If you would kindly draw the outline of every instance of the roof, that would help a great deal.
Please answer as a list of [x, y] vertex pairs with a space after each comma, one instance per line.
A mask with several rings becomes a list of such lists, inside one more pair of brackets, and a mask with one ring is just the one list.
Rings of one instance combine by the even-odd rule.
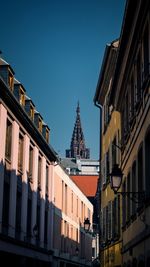
[[64, 168], [69, 168], [67, 167], [72, 168], [78, 169], [78, 165], [75, 163], [75, 159], [71, 158], [61, 158], [61, 163]]
[[99, 176], [97, 175], [71, 175], [72, 180], [75, 182], [75, 183], [80, 189], [87, 197], [94, 197], [96, 193], [97, 189], [97, 184]]
[[14, 74], [15, 74], [13, 69], [12, 68], [9, 63], [8, 63], [2, 58], [0, 58], [0, 65], [3, 66], [8, 66], [12, 72]]
[[94, 99], [94, 103], [98, 102], [101, 105], [103, 105], [106, 93], [107, 90], [109, 85], [107, 86], [105, 85], [102, 89], [102, 84], [105, 80], [106, 82], [110, 81], [109, 77], [108, 75], [110, 71], [109, 69], [112, 69], [111, 72], [114, 71], [114, 63], [116, 59], [116, 53], [114, 53], [114, 51], [118, 52], [117, 51], [119, 44], [119, 39], [117, 39], [111, 42], [111, 43], [106, 45], [104, 55], [100, 72], [96, 89], [95, 95], [93, 101]]

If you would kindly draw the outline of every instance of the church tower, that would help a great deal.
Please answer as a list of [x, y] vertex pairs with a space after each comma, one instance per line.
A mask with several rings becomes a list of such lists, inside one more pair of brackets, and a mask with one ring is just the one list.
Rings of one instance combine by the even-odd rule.
[[89, 159], [90, 157], [90, 149], [88, 148], [86, 148], [85, 143], [84, 137], [81, 125], [80, 112], [79, 102], [78, 101], [76, 112], [76, 119], [73, 131], [70, 147], [70, 149], [67, 149], [66, 152], [66, 157], [69, 158], [74, 158]]

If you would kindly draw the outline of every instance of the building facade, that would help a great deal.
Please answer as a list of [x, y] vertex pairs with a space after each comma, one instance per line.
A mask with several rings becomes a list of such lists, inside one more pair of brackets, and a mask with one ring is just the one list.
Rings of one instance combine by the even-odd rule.
[[91, 236], [84, 231], [84, 220], [87, 216], [92, 222], [93, 207], [91, 203], [70, 178], [69, 176], [59, 164], [56, 153], [49, 143], [49, 135], [50, 129], [44, 122], [42, 117], [35, 107], [31, 99], [26, 96], [26, 91], [22, 84], [14, 78], [14, 72], [10, 65], [2, 59], [0, 59], [0, 258], [6, 265], [12, 262], [17, 266], [83, 266], [90, 266], [92, 257]]
[[[109, 82], [109, 70], [111, 63], [107, 69], [108, 55], [108, 51], [104, 56], [104, 61], [94, 100], [95, 104], [99, 107], [103, 115], [102, 119], [101, 148], [101, 175], [105, 179], [102, 185], [100, 202], [102, 214], [101, 221], [102, 226], [101, 231], [101, 235], [102, 241], [105, 236], [110, 236], [111, 229], [110, 218], [112, 212], [114, 218], [116, 218], [110, 204], [107, 209], [107, 201], [111, 201], [114, 198], [115, 204], [115, 206], [119, 205], [118, 212], [121, 208], [120, 216], [120, 246], [111, 243], [115, 241], [108, 238], [108, 244], [104, 242], [104, 248], [101, 248], [101, 258], [102, 266], [118, 266], [128, 267], [133, 266], [135, 267], [150, 266], [150, 258], [149, 254], [150, 240], [150, 168], [149, 160], [150, 154], [150, 5], [149, 1], [137, 1], [127, 0], [123, 20], [114, 72], [112, 74], [112, 80], [111, 89], [108, 101], [105, 107], [105, 101], [108, 89], [108, 86], [103, 86], [102, 82], [106, 75]], [[110, 188], [110, 175], [113, 166], [109, 168], [113, 158], [117, 158], [117, 153], [120, 154], [118, 163], [123, 175], [122, 183], [120, 189], [114, 197], [113, 192]], [[111, 140], [114, 138], [119, 129], [118, 140], [113, 140], [113, 147], [116, 147], [116, 152], [112, 153], [112, 159], [105, 155], [110, 147]], [[107, 117], [107, 110], [111, 111], [110, 122], [106, 124], [106, 128], [104, 131], [104, 123]], [[120, 256], [118, 258], [120, 262], [113, 262], [119, 252]], [[114, 247], [114, 254], [110, 253]]]
[[61, 165], [65, 168], [70, 175], [89, 175], [93, 176], [93, 175], [97, 176], [99, 173], [99, 161], [97, 160], [88, 159], [74, 158], [61, 158], [60, 161], [61, 161]]
[[[122, 240], [122, 246], [123, 266], [144, 266], [148, 267], [150, 263], [149, 249], [150, 245], [150, 190], [150, 166], [149, 162], [150, 152], [150, 5], [149, 1], [135, 1], [127, 0], [120, 38], [120, 44], [113, 84], [110, 102], [121, 115], [121, 168], [123, 175], [122, 191], [127, 193], [126, 197], [124, 196], [122, 200]], [[127, 192], [136, 192], [138, 193], [128, 195], [130, 194]]]
[[100, 105], [100, 111], [102, 123], [101, 130], [101, 163], [100, 161], [101, 168], [100, 175], [101, 173], [100, 186], [101, 207], [100, 214], [100, 253], [101, 251], [100, 258], [101, 266], [110, 267], [121, 266], [122, 262], [121, 251], [122, 247], [121, 222], [121, 209], [120, 196], [115, 196], [110, 187], [109, 179], [109, 175], [111, 172], [113, 164], [120, 164], [120, 152], [117, 148], [120, 144], [120, 131], [121, 127], [120, 120], [120, 116], [119, 112], [113, 110], [112, 106], [108, 104], [110, 99], [112, 84], [118, 50], [119, 41], [117, 40], [106, 46], [105, 52], [96, 91], [94, 102]]

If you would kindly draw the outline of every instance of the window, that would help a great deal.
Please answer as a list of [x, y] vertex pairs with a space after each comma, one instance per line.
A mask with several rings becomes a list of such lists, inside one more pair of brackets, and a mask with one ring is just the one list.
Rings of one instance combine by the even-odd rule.
[[149, 180], [150, 176], [150, 164], [149, 160], [150, 154], [150, 129], [146, 136], [145, 141], [145, 176], [146, 192], [147, 198], [150, 197], [150, 178]]
[[149, 35], [148, 22], [145, 28], [143, 40], [143, 52], [144, 56], [143, 54], [144, 60], [144, 78], [145, 80], [148, 76], [149, 72]]
[[33, 121], [34, 119], [34, 108], [31, 104], [30, 109], [30, 117]]
[[121, 137], [122, 141], [122, 146], [125, 142], [125, 107], [123, 106], [121, 113], [121, 127], [122, 139]]
[[9, 75], [8, 80], [8, 84], [11, 90], [13, 91], [14, 85], [14, 78], [11, 72], [9, 70], [9, 74], [7, 75]]
[[71, 193], [71, 211], [73, 214], [73, 190]]
[[109, 175], [110, 171], [109, 173], [110, 168], [109, 165], [110, 167], [109, 160], [109, 149], [108, 152], [106, 154], [106, 179], [109, 180]]
[[20, 104], [23, 106], [25, 106], [25, 95], [23, 90], [20, 86]]
[[107, 156], [105, 153], [103, 160], [101, 162], [101, 171], [102, 175], [103, 185], [102, 186], [106, 185], [107, 175]]
[[[122, 223], [124, 227], [126, 223], [126, 197], [125, 195], [122, 199]], [[122, 192], [126, 192], [126, 183], [124, 180], [122, 187]]]
[[42, 133], [42, 121], [39, 117], [39, 127], [38, 128], [41, 133]]
[[139, 193], [141, 191], [143, 191], [143, 147], [142, 145], [138, 153], [138, 189]]
[[47, 245], [48, 237], [47, 239], [48, 235], [48, 209], [45, 209], [44, 225], [44, 244]]
[[37, 229], [38, 229], [36, 238], [37, 238], [38, 241], [40, 238], [40, 222], [41, 214], [40, 199], [40, 195], [38, 191], [37, 198]]
[[31, 192], [30, 184], [28, 182], [28, 195], [27, 210], [27, 240], [30, 241], [31, 236], [33, 233], [31, 231], [31, 221], [32, 207]]
[[38, 189], [41, 190], [41, 170], [42, 160], [40, 156], [39, 155], [38, 162]]
[[64, 252], [66, 252], [67, 238], [66, 239], [67, 235], [67, 223], [68, 222], [64, 221]]
[[6, 133], [6, 137], [5, 152], [5, 157], [9, 160], [11, 160], [11, 151], [12, 137], [12, 123], [8, 120], [7, 119]]
[[[131, 202], [129, 197], [127, 197], [127, 221], [131, 220], [130, 219], [131, 212], [130, 208], [130, 204]], [[127, 192], [128, 192], [132, 191], [130, 189], [130, 172], [127, 177]]]
[[19, 189], [17, 184], [17, 191], [16, 206], [16, 238], [20, 239], [21, 229], [21, 209], [22, 195], [20, 189], [20, 187]]
[[48, 196], [48, 182], [49, 178], [48, 180], [49, 176], [49, 169], [47, 164], [46, 167], [46, 193]]
[[84, 220], [83, 213], [83, 200], [81, 203], [81, 222], [82, 224]]
[[64, 211], [64, 181], [62, 181], [62, 211]]
[[[136, 192], [136, 160], [133, 164], [132, 169], [132, 190], [130, 191], [135, 192]], [[136, 212], [136, 204], [133, 200], [132, 202], [132, 214], [133, 216]]]
[[110, 200], [108, 203], [108, 239], [110, 240], [112, 237], [112, 230], [111, 232], [112, 224], [112, 219], [111, 221], [112, 217], [111, 202]]
[[23, 137], [20, 133], [19, 135], [19, 139], [18, 154], [18, 170], [21, 171], [23, 170]]
[[30, 180], [31, 181], [32, 181], [32, 177], [33, 165], [33, 148], [30, 144], [29, 151], [29, 173], [28, 177]]
[[5, 168], [4, 179], [4, 183], [3, 200], [3, 204], [2, 221], [3, 233], [5, 234], [9, 233], [6, 231], [8, 231], [9, 219], [9, 203], [10, 195], [9, 197], [10, 191], [10, 171]]
[[103, 210], [103, 223], [102, 227], [103, 231], [103, 240], [106, 241], [106, 207], [104, 207]]
[[117, 163], [117, 149], [116, 144], [117, 146], [116, 138], [117, 137], [115, 137], [112, 144], [112, 166], [115, 166], [113, 165]]
[[129, 92], [127, 92], [125, 98], [125, 129], [124, 127], [125, 137], [127, 133], [128, 133], [129, 127]]
[[88, 217], [90, 221], [90, 216], [91, 212], [90, 214], [90, 209], [88, 207]]
[[67, 199], [68, 201], [67, 196], [67, 185], [65, 183], [65, 212], [67, 215]]
[[142, 67], [141, 60], [141, 52], [139, 51], [137, 58], [137, 101], [136, 102], [138, 103], [141, 97], [141, 65]]
[[76, 213], [77, 218], [78, 216], [78, 196], [77, 198], [77, 204]]
[[130, 118], [131, 120], [134, 115], [135, 111], [135, 93], [134, 88], [135, 90], [134, 85], [134, 79], [132, 74], [130, 82]]
[[48, 144], [49, 142], [49, 131], [50, 130], [46, 129], [46, 140]]
[[110, 94], [109, 92], [105, 99], [105, 102], [103, 108], [103, 120], [104, 124], [103, 127], [103, 131], [104, 133], [106, 129], [110, 119], [109, 110], [109, 102]]
[[120, 234], [120, 195], [117, 195], [117, 197], [115, 197], [114, 202], [114, 206], [113, 210], [114, 214], [114, 232], [113, 230], [114, 234], [114, 238], [117, 239], [119, 238]]
[[76, 241], [78, 244], [79, 234], [78, 233], [78, 229], [76, 229]]

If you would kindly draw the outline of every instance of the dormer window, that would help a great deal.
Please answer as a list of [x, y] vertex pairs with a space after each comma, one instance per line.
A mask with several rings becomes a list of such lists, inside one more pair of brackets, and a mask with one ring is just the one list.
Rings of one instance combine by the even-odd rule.
[[42, 133], [42, 121], [40, 117], [39, 119], [39, 123], [38, 128], [41, 133]]
[[50, 130], [48, 126], [48, 125], [43, 122], [42, 129], [42, 134], [47, 143], [49, 143], [49, 134]]
[[38, 111], [35, 111], [34, 116], [34, 121], [36, 126], [40, 133], [42, 133], [43, 122], [43, 118], [42, 117]]
[[2, 78], [7, 85], [12, 92], [14, 89], [14, 72], [10, 65], [4, 60], [1, 57], [0, 60], [0, 74]]
[[49, 143], [49, 131], [50, 130], [46, 129], [46, 142]]
[[27, 96], [25, 96], [25, 109], [28, 115], [33, 122], [35, 118], [34, 113], [35, 115], [35, 107], [31, 99]]
[[14, 79], [13, 75], [9, 70], [8, 80], [8, 84], [11, 90], [13, 91], [14, 87]]
[[30, 117], [33, 121], [34, 119], [34, 108], [31, 104], [30, 109]]
[[20, 91], [19, 89], [20, 97], [20, 101], [19, 101], [22, 106], [25, 106], [25, 96], [24, 91], [20, 85]]

